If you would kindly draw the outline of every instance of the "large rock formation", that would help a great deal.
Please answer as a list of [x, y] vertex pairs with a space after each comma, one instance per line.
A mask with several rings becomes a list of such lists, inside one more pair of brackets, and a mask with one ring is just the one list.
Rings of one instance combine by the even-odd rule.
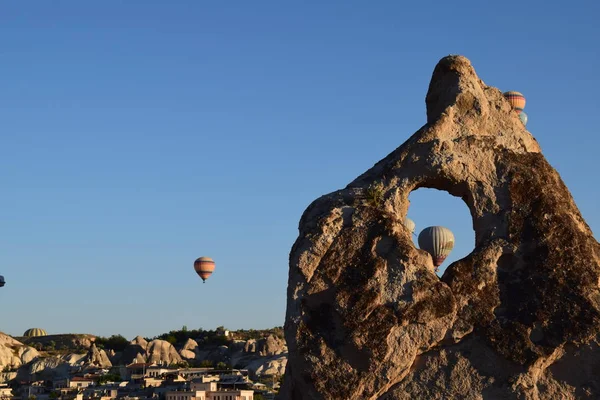
[[271, 357], [255, 359], [244, 367], [248, 370], [252, 377], [267, 376], [280, 376], [284, 375], [285, 369], [287, 362], [287, 354], [285, 355], [271, 356]]
[[148, 344], [147, 351], [147, 355], [146, 360], [150, 363], [161, 363], [165, 362], [169, 364], [179, 363], [183, 360], [175, 348], [172, 344], [164, 340], [157, 339], [152, 341]]
[[77, 350], [89, 349], [96, 339], [95, 335], [85, 334], [55, 334], [57, 335], [52, 335], [28, 337], [17, 337], [16, 339], [27, 345], [34, 347], [41, 347], [46, 348], [50, 346], [56, 349], [79, 349]]
[[[314, 200], [301, 217], [298, 239], [291, 250], [285, 335], [289, 349], [289, 359], [280, 399], [553, 399], [600, 398], [600, 290], [600, 248], [557, 172], [545, 160], [537, 143], [497, 88], [485, 86], [465, 57], [451, 56], [441, 59], [434, 71], [426, 99], [428, 123], [388, 156], [343, 189]], [[449, 266], [441, 279], [435, 275], [431, 257], [414, 246], [409, 233], [401, 223], [409, 208], [408, 194], [421, 187], [440, 189], [463, 199], [472, 215], [477, 245], [471, 254]]]
[[16, 369], [38, 357], [39, 355], [37, 350], [24, 344], [1, 332], [0, 333], [0, 370], [9, 369]]
[[192, 339], [188, 339], [182, 348], [179, 353], [182, 358], [188, 360], [192, 360], [196, 358], [198, 349], [198, 345], [196, 341]]
[[113, 364], [118, 363], [125, 365], [130, 364], [136, 362], [145, 362], [145, 357], [148, 346], [148, 342], [142, 337], [138, 335], [128, 344], [120, 355], [116, 356], [111, 360]]
[[287, 352], [287, 347], [284, 341], [272, 335], [267, 336], [269, 337], [258, 339], [251, 339], [246, 342], [244, 348], [244, 352], [249, 353], [259, 353], [257, 354], [264, 357], [267, 356], [279, 355], [286, 352]]
[[113, 366], [107, 354], [103, 349], [98, 350], [94, 343], [90, 349], [88, 355], [88, 359], [87, 361], [90, 365], [103, 368], [108, 368]]
[[182, 362], [182, 358], [173, 345], [167, 341], [158, 339], [154, 340], [149, 343], [143, 338], [140, 336], [136, 336], [127, 346], [120, 355], [119, 357], [114, 357], [113, 364], [118, 363], [122, 365], [127, 365], [133, 363], [145, 362], [152, 363], [165, 363], [169, 364]]
[[146, 350], [148, 346], [148, 343], [142, 336], [138, 335], [130, 342], [130, 344], [135, 346], [135, 345], [139, 346], [144, 350]]
[[47, 380], [68, 377], [71, 365], [61, 357], [55, 356], [51, 356], [47, 357], [41, 357], [37, 358], [18, 372], [22, 380]]

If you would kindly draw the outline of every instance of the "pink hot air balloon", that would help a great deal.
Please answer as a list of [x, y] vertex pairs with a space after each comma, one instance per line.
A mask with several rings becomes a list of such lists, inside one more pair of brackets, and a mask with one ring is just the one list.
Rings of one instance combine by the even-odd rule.
[[196, 259], [194, 263], [194, 269], [203, 281], [203, 283], [210, 277], [213, 272], [215, 268], [215, 262], [211, 258], [207, 257], [201, 257]]

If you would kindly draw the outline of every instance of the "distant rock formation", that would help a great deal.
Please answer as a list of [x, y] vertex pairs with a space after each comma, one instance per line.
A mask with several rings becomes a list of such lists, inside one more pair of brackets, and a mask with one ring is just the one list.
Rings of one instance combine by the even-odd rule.
[[[72, 367], [76, 366], [80, 367], [84, 365], [84, 362], [77, 362], [72, 359], [73, 364], [65, 360], [66, 357], [54, 356], [40, 356], [28, 364], [24, 365], [20, 368], [16, 379], [23, 381], [52, 380], [52, 379], [68, 377]], [[85, 354], [83, 358], [85, 360]]]
[[62, 358], [65, 362], [72, 366], [79, 365], [83, 365], [86, 361], [88, 358], [88, 354], [82, 354], [70, 353], [72, 354], [68, 354]]
[[48, 347], [51, 343], [55, 349], [89, 349], [96, 339], [95, 335], [83, 334], [58, 334], [54, 335], [36, 336], [28, 337], [24, 336], [15, 338], [25, 344], [33, 347], [40, 345], [43, 347]]
[[150, 363], [160, 363], [165, 362], [168, 364], [179, 363], [183, 360], [172, 344], [164, 340], [157, 339], [152, 341], [148, 344], [147, 351], [147, 355], [146, 360]]
[[98, 350], [95, 345], [92, 345], [88, 354], [88, 364], [98, 367], [103, 368], [109, 368], [113, 366], [106, 352], [102, 349]]
[[27, 346], [20, 342], [5, 334], [0, 332], [0, 370], [1, 370], [8, 366], [10, 368], [16, 369], [33, 360], [39, 356], [39, 352], [34, 348]]
[[146, 351], [148, 346], [148, 342], [141, 336], [135, 337], [123, 351], [118, 358], [114, 356], [112, 361], [114, 365], [114, 363], [119, 363], [125, 365], [130, 364], [134, 362], [145, 362]]
[[284, 374], [287, 362], [287, 353], [282, 355], [255, 359], [245, 366], [253, 377], [258, 376], [281, 376]]
[[136, 345], [140, 347], [144, 350], [146, 350], [148, 346], [148, 342], [141, 336], [137, 335], [130, 343], [132, 345]]
[[[434, 71], [426, 98], [427, 124], [381, 161], [344, 188], [315, 200], [300, 219], [299, 236], [291, 251], [285, 333], [290, 352], [280, 399], [356, 399], [365, 400], [422, 399], [600, 399], [600, 289], [600, 246], [583, 219], [563, 181], [540, 152], [538, 144], [498, 89], [483, 84], [466, 58], [457, 55], [441, 59]], [[476, 241], [474, 252], [449, 266], [441, 279], [436, 276], [431, 257], [414, 246], [410, 233], [401, 224], [409, 209], [408, 195], [420, 187], [440, 189], [463, 199], [471, 212]]]
[[182, 348], [179, 353], [182, 358], [187, 360], [191, 360], [195, 359], [198, 353], [198, 345], [196, 341], [192, 339], [188, 339]]
[[245, 344], [244, 348], [244, 352], [249, 353], [257, 353], [261, 356], [271, 356], [281, 354], [287, 351], [287, 347], [284, 340], [277, 338], [272, 335], [267, 336], [269, 337], [258, 339], [259, 340], [252, 339], [248, 340]]
[[[240, 368], [247, 368], [253, 376], [283, 373], [287, 359], [287, 348], [283, 340], [271, 335], [257, 340], [237, 340], [229, 342], [225, 345], [199, 345], [194, 339], [188, 339], [177, 351], [176, 347], [164, 340], [154, 340], [149, 343], [142, 336], [137, 336], [120, 352], [98, 348], [90, 335], [53, 335], [60, 344], [61, 350], [48, 353], [44, 351], [39, 352], [35, 349], [25, 345], [9, 336], [0, 333], [0, 370], [9, 367], [10, 372], [0, 373], [0, 383], [15, 379], [22, 380], [38, 379], [47, 380], [67, 376], [71, 373], [81, 373], [91, 368], [100, 368], [137, 363], [177, 364], [185, 360], [191, 364], [209, 361], [215, 366], [221, 362]], [[42, 343], [36, 341], [36, 345], [57, 346], [57, 342], [47, 342]], [[86, 349], [81, 346], [83, 340], [90, 340], [90, 346]], [[65, 348], [70, 344], [72, 348]]]

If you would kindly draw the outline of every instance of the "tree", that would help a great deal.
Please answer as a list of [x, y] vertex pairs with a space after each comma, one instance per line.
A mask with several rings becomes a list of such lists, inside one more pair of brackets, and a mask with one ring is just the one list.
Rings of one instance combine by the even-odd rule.
[[120, 382], [122, 377], [118, 374], [114, 373], [109, 373], [104, 375], [103, 375], [97, 380], [98, 385], [102, 385], [108, 382]]
[[184, 360], [178, 363], [174, 363], [170, 365], [170, 367], [175, 368], [188, 368], [190, 367], [188, 362]]
[[218, 362], [216, 368], [219, 370], [223, 370], [228, 368], [227, 364], [223, 362]]
[[115, 351], [123, 351], [129, 342], [126, 338], [119, 334], [113, 335], [108, 338], [102, 337], [96, 337], [95, 343], [98, 348], [111, 349]]
[[173, 335], [168, 335], [165, 340], [171, 344], [174, 345], [177, 343], [177, 340], [175, 336]]
[[202, 360], [200, 363], [200, 367], [203, 368], [208, 368], [213, 367], [213, 362], [209, 360]]

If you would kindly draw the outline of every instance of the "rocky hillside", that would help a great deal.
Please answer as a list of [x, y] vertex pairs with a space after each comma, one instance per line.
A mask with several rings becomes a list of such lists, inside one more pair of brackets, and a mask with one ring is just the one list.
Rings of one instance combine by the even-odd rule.
[[43, 349], [52, 350], [67, 350], [71, 351], [88, 349], [96, 339], [95, 336], [87, 334], [62, 334], [58, 335], [50, 335], [38, 337], [15, 337], [15, 339], [26, 345], [33, 347], [39, 350]]
[[164, 340], [156, 339], [149, 342], [139, 336], [133, 339], [121, 352], [110, 352], [109, 356], [113, 365], [125, 365], [135, 362], [165, 362], [169, 364], [174, 364], [194, 366], [215, 366], [220, 363], [237, 368], [244, 368], [249, 369], [251, 373], [258, 375], [282, 375], [287, 361], [287, 347], [283, 339], [271, 335], [265, 338], [257, 339], [224, 341], [223, 344], [215, 343], [199, 343], [193, 339], [188, 339], [182, 344], [174, 345]]
[[0, 382], [10, 380], [16, 377], [17, 371], [23, 366], [39, 357], [39, 354], [37, 350], [24, 344], [5, 334], [0, 331], [0, 372]]
[[111, 366], [124, 365], [136, 362], [163, 363], [170, 365], [191, 366], [215, 366], [224, 365], [239, 368], [248, 368], [253, 375], [282, 375], [287, 361], [287, 349], [279, 331], [262, 338], [258, 331], [246, 332], [245, 336], [260, 337], [257, 339], [235, 340], [232, 335], [225, 336], [223, 332], [210, 331], [206, 334], [197, 336], [197, 340], [190, 338], [178, 343], [174, 337], [179, 335], [182, 339], [189, 336], [189, 332], [180, 336], [177, 330], [164, 335], [169, 341], [157, 338], [148, 340], [138, 335], [130, 341], [117, 335], [110, 338], [101, 338], [90, 335], [56, 335], [32, 338], [22, 338], [23, 342], [4, 334], [0, 334], [0, 368], [5, 371], [0, 377], [0, 382], [32, 376], [36, 379], [50, 379], [54, 377], [65, 376], [70, 372], [85, 370], [92, 367], [110, 368]]

